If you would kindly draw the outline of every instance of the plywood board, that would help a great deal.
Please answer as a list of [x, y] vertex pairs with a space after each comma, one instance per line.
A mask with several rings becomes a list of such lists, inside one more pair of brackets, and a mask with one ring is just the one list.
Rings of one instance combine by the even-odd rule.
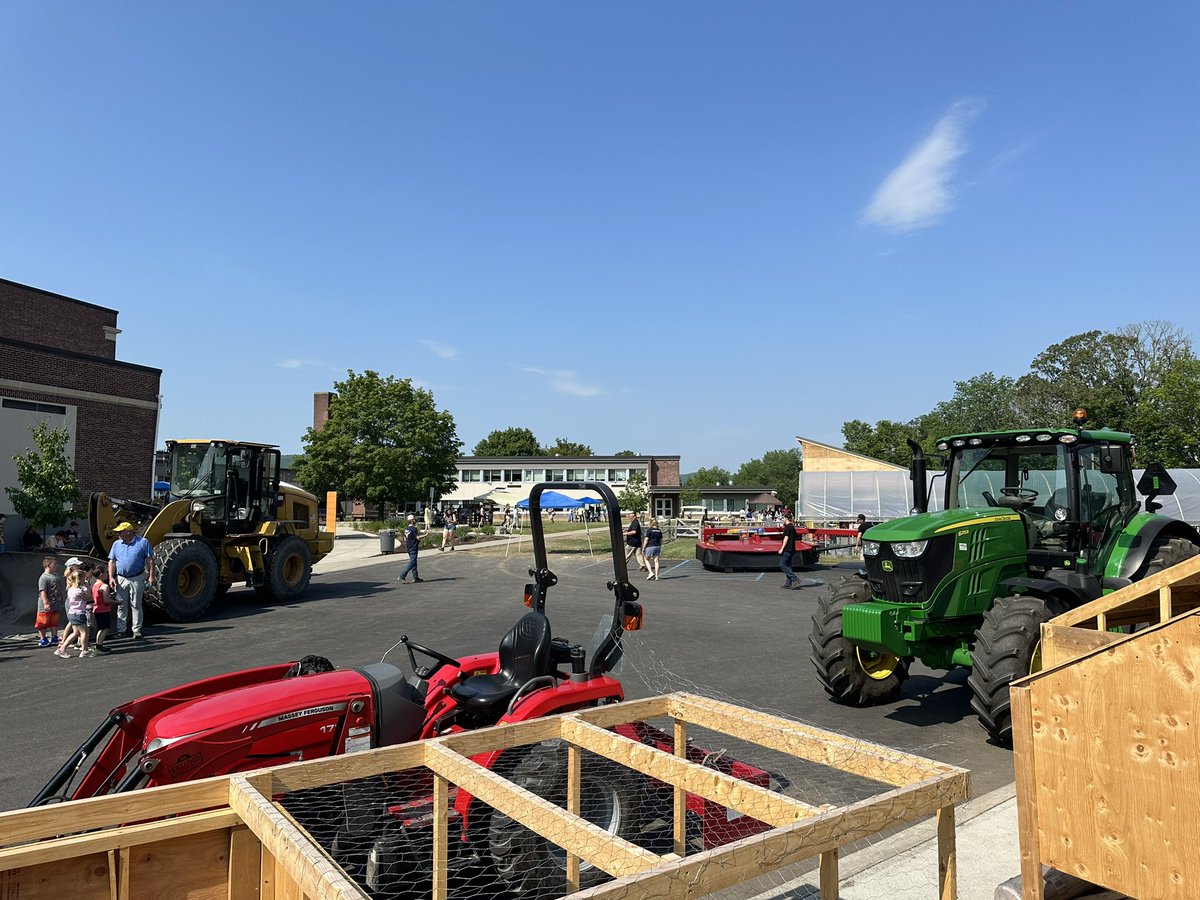
[[0, 897], [23, 900], [110, 900], [110, 862], [107, 854], [101, 852], [53, 862], [0, 871]]

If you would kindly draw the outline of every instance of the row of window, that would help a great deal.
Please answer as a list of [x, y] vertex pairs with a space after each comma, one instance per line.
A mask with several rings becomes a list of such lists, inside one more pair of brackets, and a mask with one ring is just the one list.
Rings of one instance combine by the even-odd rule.
[[631, 475], [639, 474], [645, 477], [648, 471], [643, 468], [586, 468], [534, 469], [464, 469], [459, 471], [459, 483], [494, 483], [516, 484], [520, 483], [597, 481], [611, 483], [623, 483], [628, 481]]

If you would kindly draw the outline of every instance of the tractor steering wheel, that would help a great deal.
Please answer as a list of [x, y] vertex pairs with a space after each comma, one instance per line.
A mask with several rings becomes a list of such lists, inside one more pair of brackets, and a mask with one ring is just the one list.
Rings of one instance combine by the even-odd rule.
[[[410, 640], [407, 635], [402, 635], [401, 642], [405, 645], [414, 674], [422, 681], [427, 681], [443, 667], [447, 665], [455, 667], [459, 667], [459, 661], [439, 652]], [[418, 666], [415, 656], [414, 651], [435, 660], [437, 664], [430, 666]]]
[[1017, 498], [1023, 502], [1030, 503], [1036, 500], [1039, 495], [1038, 490], [1021, 487], [1001, 487], [1001, 493], [1003, 496]]

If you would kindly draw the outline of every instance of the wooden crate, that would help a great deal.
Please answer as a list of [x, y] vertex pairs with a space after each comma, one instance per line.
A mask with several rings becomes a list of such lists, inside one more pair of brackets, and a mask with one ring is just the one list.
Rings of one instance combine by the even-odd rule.
[[[577, 885], [581, 859], [614, 876], [613, 881], [569, 896], [616, 900], [699, 897], [815, 856], [820, 858], [821, 898], [832, 900], [838, 896], [838, 852], [841, 847], [915, 819], [937, 815], [939, 848], [938, 895], [943, 900], [956, 897], [954, 806], [968, 797], [967, 771], [776, 717], [688, 694], [673, 694], [431, 740], [171, 787], [0, 814], [0, 897], [130, 900], [161, 897], [284, 900], [365, 900], [365, 895], [273, 798], [295, 791], [416, 768], [428, 769], [433, 779], [433, 898], [446, 898], [449, 785], [456, 785], [563, 847], [568, 853], [568, 879]], [[688, 726], [720, 732], [761, 747], [874, 780], [888, 787], [866, 800], [839, 807], [814, 807], [789, 796], [741, 781], [685, 759]], [[585, 750], [652, 776], [674, 788], [674, 853], [659, 855], [608, 834], [578, 817], [580, 758]], [[568, 801], [564, 811], [472, 761], [474, 755], [554, 739], [568, 744]], [[770, 831], [685, 857], [684, 794], [692, 793], [772, 825]], [[675, 755], [608, 731], [611, 726], [649, 718], [671, 718]]]
[[[1195, 849], [1200, 839], [1200, 686], [1200, 557], [1064, 614], [1042, 626], [1043, 670], [1011, 686], [1023, 894], [1026, 900], [1042, 900], [1042, 864], [1130, 896], [1150, 898], [1200, 898], [1200, 858]], [[1135, 626], [1134, 633], [1109, 632], [1114, 626]]]

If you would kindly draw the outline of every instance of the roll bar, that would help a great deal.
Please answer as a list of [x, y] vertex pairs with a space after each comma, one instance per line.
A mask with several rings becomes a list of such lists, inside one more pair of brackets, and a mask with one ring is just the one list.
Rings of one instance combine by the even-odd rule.
[[591, 491], [600, 495], [606, 507], [613, 561], [614, 579], [606, 584], [614, 594], [614, 610], [608, 633], [594, 654], [589, 669], [589, 675], [598, 676], [611, 669], [619, 659], [621, 638], [624, 628], [625, 602], [636, 602], [640, 593], [629, 581], [625, 555], [623, 551], [623, 532], [619, 502], [609, 485], [598, 482], [545, 482], [534, 485], [529, 496], [529, 508], [535, 567], [528, 570], [534, 581], [533, 609], [544, 614], [548, 589], [557, 583], [557, 578], [548, 567], [544, 530], [541, 518], [541, 495], [546, 490], [568, 490]]

